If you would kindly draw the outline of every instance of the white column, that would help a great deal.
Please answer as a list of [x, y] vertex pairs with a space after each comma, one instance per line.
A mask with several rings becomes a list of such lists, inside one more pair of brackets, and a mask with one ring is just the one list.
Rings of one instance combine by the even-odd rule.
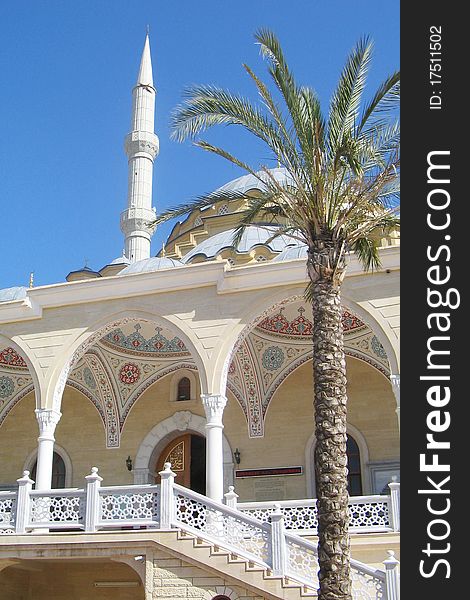
[[222, 420], [223, 412], [227, 402], [226, 396], [216, 395], [201, 394], [202, 401], [206, 415], [206, 491], [207, 496], [217, 501], [222, 502], [224, 493], [223, 466], [223, 426]]
[[38, 438], [38, 447], [36, 477], [36, 490], [50, 489], [52, 481], [52, 472], [54, 443], [55, 439], [54, 434], [56, 426], [60, 419], [61, 413], [51, 409], [36, 409], [35, 412], [39, 426], [40, 434]]
[[396, 412], [398, 419], [398, 426], [400, 431], [400, 374], [391, 374], [390, 379], [395, 397], [397, 406]]

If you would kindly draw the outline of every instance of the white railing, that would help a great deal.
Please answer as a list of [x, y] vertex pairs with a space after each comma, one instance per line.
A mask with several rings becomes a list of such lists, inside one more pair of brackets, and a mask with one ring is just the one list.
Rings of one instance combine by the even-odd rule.
[[16, 492], [2, 491], [0, 494], [0, 534], [15, 534], [16, 517], [17, 497]]
[[[121, 529], [136, 527], [183, 530], [231, 553], [268, 569], [274, 576], [287, 577], [312, 590], [318, 589], [318, 557], [316, 545], [294, 533], [295, 525], [290, 509], [302, 506], [291, 502], [265, 505], [260, 518], [238, 508], [247, 508], [248, 504], [237, 504], [237, 496], [232, 488], [225, 496], [226, 506], [174, 483], [175, 475], [168, 464], [161, 473], [161, 485], [118, 486], [101, 487], [101, 479], [95, 466], [86, 478], [86, 487], [82, 489], [33, 490], [29, 472], [25, 471], [23, 477], [17, 480], [19, 489], [15, 492], [0, 492], [0, 534], [21, 534], [69, 530], [91, 533], [110, 528]], [[384, 562], [385, 571], [377, 570], [357, 561], [351, 560], [353, 600], [399, 600], [398, 563], [391, 551], [389, 558]], [[393, 515], [393, 503], [390, 499], [387, 514]], [[386, 496], [374, 502], [368, 504], [386, 503]], [[398, 500], [399, 486], [391, 490]], [[353, 506], [364, 506], [364, 501], [358, 500]], [[391, 523], [398, 523], [393, 516]]]
[[[391, 491], [390, 495], [352, 496], [349, 500], [349, 529], [351, 533], [360, 532], [380, 532], [393, 531], [398, 532], [400, 528], [399, 516], [400, 512], [400, 484], [392, 481], [389, 485]], [[230, 496], [231, 506], [262, 521], [268, 521], [278, 504], [284, 517], [285, 529], [300, 534], [316, 534], [318, 525], [316, 499], [293, 500], [274, 502], [253, 502], [237, 503], [235, 495], [231, 486], [229, 493], [235, 496]]]

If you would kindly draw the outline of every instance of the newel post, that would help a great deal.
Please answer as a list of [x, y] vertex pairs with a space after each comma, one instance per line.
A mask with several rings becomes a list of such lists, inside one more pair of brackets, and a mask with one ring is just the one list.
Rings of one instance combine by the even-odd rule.
[[386, 596], [387, 600], [400, 600], [400, 589], [398, 568], [399, 562], [395, 557], [394, 551], [390, 550], [388, 552], [389, 558], [384, 561], [386, 582], [386, 590], [387, 594]]
[[396, 477], [393, 477], [393, 481], [388, 484], [391, 491], [391, 502], [390, 500], [391, 514], [390, 516], [391, 520], [391, 524], [393, 531], [400, 531], [400, 483], [396, 481]]
[[237, 500], [239, 496], [234, 491], [234, 486], [229, 486], [229, 491], [224, 495], [225, 499], [225, 504], [229, 507], [235, 509], [237, 509]]
[[29, 476], [29, 471], [25, 470], [22, 478], [17, 479], [18, 486], [16, 511], [15, 528], [15, 534], [24, 534], [29, 521], [30, 503], [30, 494], [34, 481]]
[[98, 467], [92, 467], [90, 475], [85, 477], [86, 483], [86, 505], [85, 528], [85, 532], [96, 532], [100, 518], [100, 502], [99, 491], [102, 479], [98, 474]]
[[284, 518], [279, 504], [275, 504], [275, 510], [270, 514], [271, 524], [271, 555], [273, 575], [276, 576], [284, 576], [286, 571], [286, 544], [284, 528]]
[[160, 491], [160, 529], [170, 529], [175, 518], [175, 499], [173, 485], [176, 474], [171, 469], [171, 463], [164, 463], [164, 470], [159, 472], [161, 478]]

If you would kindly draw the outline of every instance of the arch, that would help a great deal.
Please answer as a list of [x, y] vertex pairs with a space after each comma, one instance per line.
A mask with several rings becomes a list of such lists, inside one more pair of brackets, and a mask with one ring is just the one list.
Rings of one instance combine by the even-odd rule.
[[33, 388], [35, 392], [36, 404], [36, 408], [40, 408], [41, 397], [40, 372], [40, 368], [32, 357], [29, 356], [27, 347], [25, 347], [21, 344], [20, 340], [16, 340], [8, 337], [1, 333], [0, 334], [0, 351], [8, 347], [12, 347], [17, 354], [22, 358], [28, 368], [28, 372], [32, 379]]
[[[181, 431], [193, 432], [206, 438], [206, 419], [189, 411], [178, 411], [171, 416], [165, 419], [153, 427], [145, 437], [141, 443], [136, 454], [134, 465], [134, 483], [139, 484], [148, 483], [154, 457], [163, 450], [164, 446], [170, 441], [172, 436], [177, 437]], [[224, 488], [228, 490], [228, 485], [233, 485], [234, 473], [233, 454], [228, 440], [223, 433], [223, 454], [224, 476]]]
[[[73, 471], [72, 462], [69, 455], [65, 449], [61, 446], [54, 442], [54, 452], [58, 454], [62, 459], [64, 463], [65, 467], [65, 488], [69, 488], [72, 487], [73, 475]], [[37, 459], [37, 448], [35, 448], [27, 457], [24, 463], [23, 471], [27, 470], [31, 473], [33, 469], [35, 463]]]
[[187, 378], [190, 383], [190, 397], [186, 400], [192, 401], [196, 401], [197, 386], [196, 377], [194, 372], [195, 371], [183, 366], [176, 370], [173, 374], [171, 378], [170, 385], [170, 401], [178, 401], [178, 389], [179, 383], [182, 378]]
[[[275, 394], [284, 382], [288, 379], [302, 366], [312, 360], [313, 351], [312, 351], [300, 356], [289, 366], [288, 370], [281, 374], [275, 381], [271, 389], [269, 390], [268, 399], [264, 415], [264, 420], [266, 420], [270, 406]], [[380, 368], [372, 363], [367, 361], [363, 358], [353, 353], [349, 352], [347, 347], [345, 347], [345, 357], [362, 362], [370, 367], [380, 374], [389, 384], [390, 380]], [[312, 398], [313, 396], [313, 380], [312, 382]], [[362, 457], [362, 451], [360, 447], [361, 453]]]
[[238, 600], [240, 597], [238, 593], [230, 587], [226, 586], [216, 586], [215, 589], [216, 596], [212, 597], [212, 600], [216, 600], [217, 598], [221, 598], [225, 597], [230, 599], [228, 600]]
[[[369, 449], [365, 438], [361, 431], [348, 422], [347, 425], [347, 434], [352, 436], [359, 447], [363, 495], [371, 494], [371, 479], [369, 465]], [[307, 493], [307, 497], [314, 498], [316, 493], [315, 479], [313, 475], [314, 471], [314, 464], [313, 455], [316, 442], [315, 432], [313, 432], [307, 442], [305, 449], [306, 483]]]
[[52, 404], [51, 408], [59, 412], [63, 391], [70, 372], [90, 347], [105, 335], [120, 325], [133, 321], [140, 321], [153, 322], [160, 326], [168, 328], [182, 339], [197, 367], [201, 383], [202, 390], [207, 390], [206, 366], [204, 360], [204, 351], [201, 345], [191, 334], [191, 330], [182, 322], [175, 323], [171, 318], [163, 316], [143, 310], [128, 310], [118, 312], [99, 320], [88, 326], [87, 330], [82, 333], [63, 351], [61, 363], [57, 365], [50, 379], [47, 394], [47, 401]]
[[[228, 331], [224, 332], [221, 343], [214, 352], [215, 363], [211, 373], [212, 379], [210, 383], [213, 389], [225, 393], [229, 366], [236, 352], [243, 341], [261, 320], [283, 306], [296, 301], [304, 297], [305, 286], [296, 286], [274, 292], [270, 290], [257, 302], [252, 303], [249, 308], [241, 316], [237, 323]], [[372, 331], [378, 338], [386, 353], [391, 373], [399, 373], [398, 354], [399, 350], [398, 339], [388, 323], [380, 313], [369, 303], [367, 309], [349, 296], [346, 291], [342, 291], [341, 300], [342, 306], [358, 316]]]

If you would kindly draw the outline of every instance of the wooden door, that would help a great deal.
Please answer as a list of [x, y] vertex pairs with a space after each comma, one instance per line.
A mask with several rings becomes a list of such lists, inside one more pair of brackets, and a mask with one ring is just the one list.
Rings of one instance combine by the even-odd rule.
[[156, 480], [158, 484], [160, 481], [160, 476], [157, 474], [164, 469], [164, 463], [170, 462], [172, 471], [176, 473], [175, 483], [191, 488], [191, 434], [187, 433], [171, 441], [164, 449], [160, 455], [157, 463], [156, 474], [157, 472]]

